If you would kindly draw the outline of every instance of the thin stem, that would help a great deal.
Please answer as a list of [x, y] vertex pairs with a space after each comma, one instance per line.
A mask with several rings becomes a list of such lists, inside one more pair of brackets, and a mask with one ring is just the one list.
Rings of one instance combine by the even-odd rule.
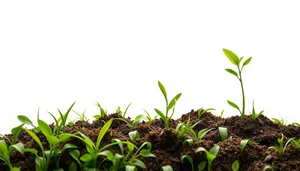
[[245, 111], [245, 96], [243, 84], [241, 73], [241, 71], [239, 67], [238, 66], [239, 74], [239, 80], [241, 85], [242, 93], [242, 111], [241, 115], [242, 119], [244, 119]]

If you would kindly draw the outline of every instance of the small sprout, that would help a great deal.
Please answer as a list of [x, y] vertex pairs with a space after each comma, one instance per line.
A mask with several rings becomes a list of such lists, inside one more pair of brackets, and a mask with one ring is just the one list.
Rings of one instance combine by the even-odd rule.
[[211, 169], [213, 160], [216, 158], [219, 151], [219, 147], [220, 146], [216, 145], [213, 147], [208, 151], [204, 148], [202, 147], [197, 148], [196, 153], [201, 152], [205, 152], [208, 163], [208, 171], [212, 170]]
[[241, 140], [240, 145], [241, 151], [242, 153], [244, 149], [249, 142], [249, 140], [247, 139], [243, 140]]
[[189, 133], [188, 131], [189, 135], [191, 135], [193, 139], [193, 140], [197, 142], [201, 140], [207, 133], [213, 129], [213, 128], [208, 129], [206, 128], [203, 129], [198, 132], [198, 133], [197, 135], [193, 129], [189, 129]]
[[180, 138], [181, 138], [187, 133], [190, 131], [193, 131], [193, 128], [199, 123], [201, 122], [199, 121], [192, 125], [190, 125], [190, 116], [189, 114], [188, 119], [186, 123], [179, 123], [176, 128], [175, 132], [177, 133], [177, 137]]
[[224, 110], [222, 110], [220, 114], [221, 119], [222, 118], [224, 113]]
[[139, 122], [145, 118], [146, 117], [142, 114], [140, 114], [136, 116], [134, 120], [133, 120], [131, 125], [132, 127], [136, 127]]
[[295, 126], [300, 126], [300, 124], [296, 122], [293, 122], [292, 125]]
[[152, 118], [148, 111], [147, 111], [144, 109], [143, 109], [147, 115], [146, 118], [149, 123], [152, 124], [152, 122], [158, 117], [156, 116], [158, 115], [154, 116], [153, 120]]
[[96, 105], [99, 109], [99, 114], [94, 115], [93, 117], [97, 120], [102, 117], [106, 116], [107, 114], [107, 110], [104, 110], [101, 106], [99, 102], [96, 102]]
[[266, 165], [263, 169], [262, 171], [274, 171], [274, 168], [272, 166]]
[[219, 127], [219, 132], [221, 137], [221, 141], [225, 141], [228, 137], [228, 135], [227, 128], [223, 127]]
[[183, 148], [191, 147], [194, 142], [193, 139], [188, 139], [184, 140], [183, 145], [182, 143]]
[[77, 118], [79, 121], [83, 121], [87, 122], [90, 120], [88, 119], [87, 118], [85, 114], [86, 110], [86, 108], [81, 114], [75, 111], [76, 110], [71, 110], [79, 117]]
[[242, 72], [243, 68], [251, 62], [252, 57], [250, 57], [243, 62], [242, 66], [241, 67], [241, 62], [243, 58], [244, 57], [240, 57], [240, 58], [233, 52], [227, 49], [223, 49], [224, 54], [225, 54], [230, 61], [230, 62], [236, 66], [237, 66], [238, 72], [235, 71], [231, 69], [225, 69], [227, 72], [237, 77], [240, 83], [242, 92], [242, 110], [234, 103], [228, 100], [227, 99], [228, 104], [234, 108], [235, 108], [240, 112], [242, 120], [243, 118], [244, 120], [245, 112], [245, 96], [243, 83], [242, 78]]
[[207, 162], [205, 161], [201, 161], [197, 168], [198, 168], [198, 171], [201, 171], [205, 169], [206, 165]]
[[239, 161], [237, 160], [235, 160], [232, 165], [232, 170], [234, 171], [238, 171], [239, 169]]
[[254, 99], [252, 105], [253, 106], [252, 111], [252, 119], [254, 119], [254, 120], [261, 116], [263, 114], [264, 110], [259, 112], [258, 115], [255, 111], [254, 103]]
[[274, 122], [280, 125], [285, 126], [287, 124], [287, 120], [286, 120], [282, 118], [280, 120], [276, 118], [271, 118]]
[[[170, 104], [167, 97], [167, 93], [163, 85], [160, 81], [158, 81], [158, 85], [165, 99], [166, 105], [166, 112], [165, 114], [161, 111], [160, 110], [155, 108], [154, 110], [156, 111], [156, 112], [161, 118], [164, 122], [164, 125], [166, 129], [169, 129], [169, 121], [172, 117], [174, 115], [175, 107], [176, 103], [181, 96], [181, 93], [177, 94], [170, 102]], [[170, 110], [172, 109], [172, 114], [170, 116], [168, 115]]]
[[168, 165], [164, 165], [166, 166], [162, 166], [161, 169], [163, 171], [173, 171], [173, 170], [172, 166]]
[[205, 109], [201, 108], [198, 110], [198, 119], [200, 119], [202, 115], [208, 112], [208, 111], [215, 110], [214, 108], [210, 108], [203, 110]]
[[183, 155], [183, 157], [182, 155], [180, 159], [183, 164], [184, 162], [184, 160], [187, 159], [191, 165], [192, 171], [194, 171], [194, 167], [193, 158], [191, 156], [187, 155]]
[[116, 108], [116, 113], [122, 116], [122, 117], [126, 117], [125, 116], [128, 110], [132, 103], [133, 102], [129, 103], [124, 112], [125, 113], [122, 112], [120, 106], [118, 106], [117, 110]]
[[300, 139], [297, 140], [293, 139], [291, 141], [292, 146], [293, 144], [294, 149], [299, 150], [300, 148]]
[[136, 131], [132, 131], [128, 133], [129, 136], [132, 141], [135, 142], [136, 140], [136, 139], [140, 138], [140, 136], [139, 132], [135, 130]]
[[295, 138], [290, 138], [284, 145], [284, 136], [282, 133], [282, 137], [279, 139], [277, 139], [278, 143], [279, 143], [279, 147], [275, 146], [272, 146], [268, 148], [273, 149], [278, 152], [281, 156], [284, 155], [285, 149], [286, 151], [287, 145]]

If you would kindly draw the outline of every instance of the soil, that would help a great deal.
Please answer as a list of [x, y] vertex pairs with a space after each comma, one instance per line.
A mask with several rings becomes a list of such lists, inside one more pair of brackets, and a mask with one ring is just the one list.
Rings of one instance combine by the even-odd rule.
[[[191, 125], [199, 121], [197, 117], [197, 111], [191, 110], [189, 113], [182, 115], [179, 119], [170, 121], [170, 128], [165, 130], [163, 120], [157, 119], [151, 123], [143, 121], [139, 123], [136, 127], [131, 128], [124, 122], [120, 120], [114, 120], [108, 132], [103, 138], [102, 145], [110, 144], [112, 138], [118, 138], [121, 140], [130, 140], [128, 133], [137, 129], [141, 136], [135, 143], [138, 147], [145, 141], [151, 142], [152, 146], [151, 152], [156, 155], [156, 158], [140, 158], [147, 166], [147, 171], [159, 171], [162, 166], [167, 165], [171, 165], [175, 171], [185, 171], [192, 170], [189, 162], [180, 163], [180, 156], [187, 154], [193, 157], [195, 168], [197, 171], [197, 166], [201, 161], [206, 160], [204, 153], [194, 153], [198, 147], [203, 147], [208, 150], [214, 146], [214, 144], [218, 144], [220, 148], [219, 152], [212, 165], [212, 171], [230, 171], [233, 161], [238, 160], [240, 164], [240, 171], [261, 171], [267, 165], [271, 166], [277, 171], [295, 171], [300, 170], [300, 152], [294, 149], [291, 144], [288, 145], [284, 155], [280, 155], [274, 150], [267, 147], [278, 145], [277, 140], [283, 134], [285, 137], [285, 141], [290, 138], [300, 138], [300, 127], [291, 125], [283, 126], [275, 123], [263, 115], [254, 120], [249, 116], [245, 116], [244, 120], [239, 116], [235, 116], [227, 118], [222, 118], [214, 115], [209, 112], [203, 114], [200, 119], [202, 121], [194, 127], [196, 133], [200, 130], [206, 128], [214, 128], [209, 132], [199, 141], [195, 143], [190, 147], [183, 148], [182, 146], [185, 139], [190, 138], [187, 134], [181, 138], [177, 138], [175, 131], [177, 125], [181, 122], [187, 122], [189, 116]], [[117, 114], [112, 114], [101, 118], [91, 123], [82, 121], [78, 121], [72, 126], [66, 128], [66, 133], [73, 133], [79, 131], [91, 138], [95, 142], [97, 138], [99, 131], [103, 125], [103, 120], [107, 121], [111, 118], [123, 118], [130, 122], [133, 121], [129, 118], [124, 118]], [[35, 157], [30, 153], [24, 153], [24, 155], [15, 152], [11, 158], [12, 165], [20, 167], [25, 171], [31, 171], [35, 170]], [[23, 130], [18, 137], [17, 141], [23, 143], [26, 147], [39, 149], [35, 141]], [[67, 153], [62, 153], [60, 166], [66, 170], [73, 160]], [[67, 141], [79, 147], [81, 155], [86, 152], [85, 145], [77, 139], [73, 138]], [[222, 141], [217, 127], [227, 127], [229, 139]], [[243, 152], [241, 152], [240, 141], [244, 139], [248, 139], [252, 142], [246, 146]], [[47, 150], [49, 146], [43, 134], [37, 133], [45, 148]], [[0, 171], [9, 170], [3, 161], [0, 161]], [[7, 137], [12, 138], [12, 135], [8, 134]], [[111, 150], [117, 150], [117, 148]]]

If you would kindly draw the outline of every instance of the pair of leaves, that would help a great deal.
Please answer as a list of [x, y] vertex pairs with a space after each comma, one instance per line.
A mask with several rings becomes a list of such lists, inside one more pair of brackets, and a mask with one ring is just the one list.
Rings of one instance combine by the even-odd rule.
[[[242, 61], [243, 57], [239, 58], [235, 53], [230, 50], [226, 49], [223, 49], [223, 51], [224, 53], [231, 62], [233, 64], [237, 66], [239, 66], [240, 62]], [[247, 65], [251, 62], [252, 57], [250, 57], [243, 63], [242, 68]], [[232, 71], [234, 72], [232, 74], [237, 76], [237, 73], [236, 72], [232, 70], [231, 69], [230, 74], [231, 72]]]

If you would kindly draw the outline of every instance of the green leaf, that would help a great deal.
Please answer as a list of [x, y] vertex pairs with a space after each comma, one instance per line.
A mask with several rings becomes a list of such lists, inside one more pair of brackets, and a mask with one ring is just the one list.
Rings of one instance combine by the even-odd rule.
[[164, 171], [173, 171], [172, 166], [168, 165], [164, 165], [166, 166], [162, 166], [161, 170]]
[[174, 107], [177, 101], [178, 101], [182, 94], [183, 93], [180, 93], [178, 94], [172, 99], [167, 108], [169, 110], [173, 108], [173, 105]]
[[12, 129], [11, 132], [15, 138], [16, 137], [20, 134], [20, 133], [24, 124], [24, 123]]
[[224, 70], [228, 71], [227, 72], [237, 77], [238, 77], [238, 76], [237, 72], [231, 69], [228, 68]]
[[23, 115], [19, 115], [17, 116], [19, 121], [22, 123], [29, 125], [33, 125], [32, 121], [27, 117]]
[[80, 160], [86, 163], [92, 160], [93, 157], [89, 154], [87, 153], [83, 155], [80, 157]]
[[237, 55], [233, 52], [227, 49], [224, 49], [223, 47], [223, 51], [224, 53], [231, 62], [233, 64], [238, 66], [239, 64], [239, 59]]
[[205, 128], [201, 130], [198, 132], [198, 140], [201, 140], [207, 133], [213, 129], [214, 128], [211, 128], [207, 130], [207, 128]]
[[102, 139], [107, 131], [111, 125], [113, 121], [113, 118], [112, 118], [108, 121], [107, 121], [101, 129], [98, 135], [97, 141], [96, 144], [96, 149], [98, 150], [99, 147], [102, 140]]
[[167, 94], [166, 90], [163, 85], [160, 81], [158, 81], [158, 85], [165, 99], [166, 103], [167, 105], [168, 103]]
[[144, 150], [141, 150], [139, 154], [143, 157], [157, 157], [152, 153], [149, 151], [151, 150], [142, 149]]
[[132, 165], [134, 165], [144, 169], [146, 169], [146, 166], [141, 160], [137, 159], [132, 159], [128, 162]]
[[223, 127], [219, 127], [219, 131], [221, 138], [222, 141], [225, 141], [227, 139], [228, 135], [227, 128]]
[[146, 117], [144, 116], [146, 115], [140, 114], [138, 115], [137, 115], [132, 123], [133, 128], [134, 127], [144, 118]]
[[128, 110], [132, 103], [133, 102], [129, 103], [129, 104], [126, 108], [123, 114], [123, 116], [124, 118]]
[[7, 146], [4, 140], [0, 140], [0, 157], [4, 157], [3, 158], [6, 156], [8, 156], [8, 151]]
[[127, 142], [127, 146], [129, 151], [132, 152], [134, 149], [135, 145], [132, 143], [128, 141]]
[[160, 110], [155, 108], [154, 110], [156, 111], [156, 112], [164, 121], [168, 119], [167, 118]]
[[52, 131], [50, 127], [47, 123], [42, 120], [38, 120], [38, 125], [43, 134], [47, 137], [48, 136], [52, 135]]
[[234, 108], [238, 109], [239, 110], [240, 110], [238, 106], [234, 103], [228, 100], [227, 99], [228, 104]]
[[183, 143], [183, 145], [181, 145], [185, 148], [186, 147], [191, 147], [193, 143], [193, 139], [186, 139]]
[[252, 57], [250, 57], [243, 63], [243, 67], [247, 65], [251, 62]]
[[121, 151], [122, 156], [124, 153], [124, 148], [123, 144], [120, 139], [115, 138], [113, 139], [112, 140], [113, 144], [115, 142], [117, 142]]
[[76, 171], [77, 170], [77, 166], [73, 161], [72, 163], [69, 167], [69, 171]]
[[36, 134], [29, 130], [25, 128], [25, 130], [35, 141], [38, 145], [42, 151], [42, 154], [44, 152], [44, 148], [40, 140], [36, 135]]
[[210, 153], [216, 156], [217, 156], [219, 149], [219, 147], [220, 146], [216, 145], [210, 149], [209, 152]]
[[37, 158], [38, 155], [38, 151], [36, 149], [30, 148], [26, 148], [25, 147], [24, 152], [28, 152], [34, 154]]
[[198, 166], [198, 171], [200, 171], [204, 170], [206, 165], [206, 161], [201, 161], [199, 165]]
[[57, 145], [60, 141], [58, 138], [52, 135], [48, 135], [47, 137], [46, 135], [46, 138], [50, 145]]
[[245, 147], [249, 142], [249, 140], [247, 139], [243, 140], [241, 140], [240, 145], [240, 146], [242, 153]]
[[136, 171], [136, 166], [126, 165], [125, 167], [125, 171]]
[[15, 167], [14, 167], [10, 170], [13, 171], [20, 171], [22, 169]]
[[135, 131], [128, 132], [130, 133], [128, 134], [130, 138], [133, 142], [137, 139], [141, 137], [140, 136], [139, 132], [135, 130]]
[[236, 159], [232, 165], [232, 170], [234, 171], [238, 171], [239, 167], [239, 161], [237, 160]]
[[192, 157], [191, 157], [188, 155], [183, 155], [183, 157], [182, 155], [180, 159], [182, 163], [184, 163], [184, 159], [187, 159], [191, 165], [192, 171], [194, 171], [194, 165]]
[[19, 142], [19, 143], [11, 145], [11, 146], [21, 153], [22, 155], [24, 153], [24, 149], [25, 149], [23, 144]]

